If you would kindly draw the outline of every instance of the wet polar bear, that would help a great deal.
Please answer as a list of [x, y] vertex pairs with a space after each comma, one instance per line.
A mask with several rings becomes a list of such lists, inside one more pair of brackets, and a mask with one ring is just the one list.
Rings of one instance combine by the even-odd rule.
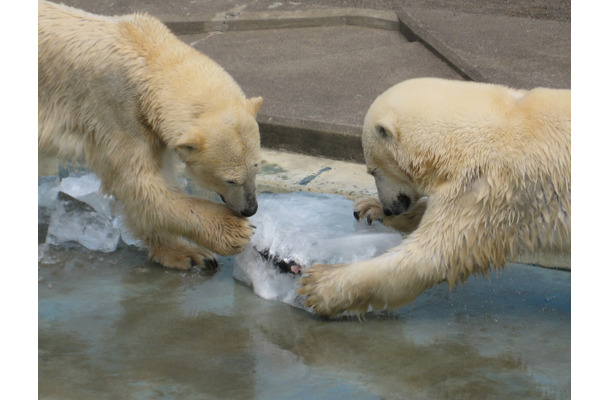
[[395, 308], [410, 302], [431, 285], [445, 281], [452, 285], [467, 278], [471, 273], [486, 273], [492, 268], [502, 267], [509, 260], [527, 259], [534, 262], [539, 255], [558, 254], [565, 261], [570, 257], [571, 169], [571, 91], [539, 88], [528, 91], [519, 91], [496, 85], [426, 78], [405, 81], [389, 89], [375, 100], [365, 117], [362, 140], [368, 173], [374, 176], [380, 201], [363, 200], [356, 203], [355, 217], [374, 219], [384, 218], [389, 224], [410, 232], [401, 245], [376, 258], [347, 265], [313, 265], [302, 279], [299, 293], [306, 296], [305, 303], [321, 316], [332, 316], [346, 311], [360, 313], [370, 309]]
[[[237, 83], [217, 64], [178, 39], [158, 19], [138, 14], [115, 17], [97, 16], [74, 8], [40, 1], [38, 26], [39, 122], [38, 144], [40, 152], [54, 154], [64, 158], [81, 158], [101, 178], [103, 190], [113, 195], [123, 204], [127, 223], [148, 248], [151, 259], [169, 268], [188, 269], [194, 264], [217, 266], [213, 253], [228, 255], [238, 253], [249, 240], [253, 232], [247, 218], [257, 211], [255, 176], [259, 165], [260, 139], [255, 117], [262, 102], [261, 98], [246, 99]], [[220, 194], [227, 205], [187, 196], [174, 181], [172, 170], [177, 162], [184, 162], [187, 170], [199, 184]]]

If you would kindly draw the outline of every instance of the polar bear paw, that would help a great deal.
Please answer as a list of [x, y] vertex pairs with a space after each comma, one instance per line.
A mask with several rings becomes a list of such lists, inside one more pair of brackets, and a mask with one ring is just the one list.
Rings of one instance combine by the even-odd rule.
[[227, 256], [237, 254], [241, 252], [245, 246], [249, 243], [250, 239], [254, 232], [254, 227], [247, 218], [231, 215], [231, 216], [223, 218], [220, 228], [218, 230], [219, 234], [215, 237], [211, 249], [220, 255]]
[[177, 240], [170, 243], [166, 243], [161, 246], [149, 247], [149, 259], [168, 268], [183, 270], [188, 270], [194, 266], [198, 266], [213, 270], [218, 268], [218, 263], [213, 254], [206, 250], [192, 245], [184, 240]]
[[367, 283], [352, 279], [357, 277], [351, 276], [348, 264], [316, 264], [306, 270], [305, 275], [300, 281], [300, 286], [297, 290], [297, 294], [305, 296], [304, 304], [317, 314], [324, 317], [331, 317], [346, 312], [360, 315], [368, 311], [373, 292]]
[[354, 217], [359, 221], [362, 219], [366, 219], [367, 223], [371, 225], [373, 221], [379, 221], [383, 222], [384, 219], [384, 215], [381, 203], [377, 198], [373, 197], [366, 197], [360, 199], [355, 202], [354, 207]]

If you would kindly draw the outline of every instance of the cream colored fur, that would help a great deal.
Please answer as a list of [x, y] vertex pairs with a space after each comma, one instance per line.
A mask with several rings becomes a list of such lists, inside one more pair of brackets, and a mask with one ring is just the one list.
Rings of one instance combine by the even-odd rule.
[[535, 262], [540, 258], [569, 264], [570, 253], [571, 175], [571, 91], [539, 88], [528, 91], [518, 91], [496, 85], [426, 78], [406, 81], [391, 88], [375, 100], [365, 117], [362, 140], [368, 171], [375, 177], [380, 202], [364, 199], [356, 204], [356, 218], [381, 219], [410, 233], [401, 245], [376, 258], [347, 265], [314, 265], [301, 280], [300, 293], [306, 296], [306, 304], [322, 315], [331, 316], [346, 311], [361, 313], [372, 307], [378, 309], [399, 307], [413, 300], [428, 287], [447, 280], [451, 286], [475, 273], [484, 273], [503, 266], [510, 260], [525, 260]]
[[[255, 178], [259, 162], [260, 138], [255, 117], [262, 102], [261, 98], [247, 99], [235, 81], [217, 64], [178, 39], [157, 19], [141, 14], [112, 17], [93, 15], [77, 9], [40, 0], [38, 27], [39, 119], [38, 150], [65, 158], [81, 158], [101, 178], [104, 191], [113, 195], [124, 205], [126, 219], [135, 235], [143, 240], [151, 258], [167, 267], [185, 269], [194, 264], [216, 264], [212, 253], [227, 255], [239, 252], [249, 239], [253, 231], [246, 217], [256, 212]], [[186, 168], [199, 184], [217, 192], [224, 198], [226, 205], [191, 197], [182, 192], [166, 171], [175, 167], [176, 159], [186, 164]]]

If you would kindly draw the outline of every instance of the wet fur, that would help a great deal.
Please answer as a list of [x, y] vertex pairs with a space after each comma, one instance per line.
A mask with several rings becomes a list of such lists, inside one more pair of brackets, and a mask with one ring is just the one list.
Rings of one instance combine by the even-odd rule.
[[[247, 218], [241, 217], [256, 210], [255, 185], [254, 181], [259, 161], [260, 139], [255, 117], [263, 99], [246, 99], [238, 85], [220, 66], [179, 40], [157, 19], [141, 14], [112, 17], [100, 16], [62, 5], [40, 1], [38, 22], [39, 122], [38, 144], [40, 152], [67, 158], [82, 159], [101, 178], [104, 191], [113, 195], [124, 205], [126, 219], [133, 232], [148, 247], [151, 259], [171, 268], [188, 269], [193, 264], [215, 265], [213, 253], [228, 255], [238, 253], [249, 240], [252, 230]], [[189, 196], [182, 192], [166, 171], [172, 169], [177, 157], [199, 184], [222, 195], [227, 201], [227, 206]]]
[[[306, 305], [322, 316], [332, 316], [346, 311], [360, 313], [368, 310], [399, 307], [413, 300], [426, 289], [445, 280], [452, 286], [474, 273], [483, 273], [503, 266], [510, 260], [527, 260], [531, 262], [550, 256], [569, 267], [570, 254], [571, 174], [570, 91], [539, 88], [528, 91], [520, 91], [497, 85], [430, 79], [416, 79], [398, 84], [379, 97], [371, 106], [365, 119], [362, 139], [368, 171], [374, 175], [380, 196], [379, 204], [366, 199], [355, 206], [358, 217], [381, 219], [391, 224], [410, 215], [411, 221], [402, 227], [410, 233], [401, 245], [376, 258], [347, 265], [315, 265], [306, 271], [298, 292], [306, 297]], [[391, 209], [397, 197], [405, 194], [415, 199], [410, 209], [400, 210], [401, 215], [385, 216], [378, 210]], [[427, 198], [425, 204], [418, 206], [420, 198]]]

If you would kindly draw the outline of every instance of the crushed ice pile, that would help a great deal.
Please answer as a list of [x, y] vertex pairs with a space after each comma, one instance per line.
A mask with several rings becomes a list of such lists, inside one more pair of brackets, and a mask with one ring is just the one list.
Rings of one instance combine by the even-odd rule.
[[58, 177], [39, 177], [38, 190], [38, 200], [39, 224], [48, 224], [48, 229], [45, 244], [58, 245], [75, 242], [80, 244], [88, 249], [105, 252], [114, 252], [121, 241], [129, 245], [141, 247], [141, 242], [133, 237], [123, 223], [123, 218], [120, 214], [120, 205], [110, 196], [106, 196], [99, 193], [101, 182], [97, 176], [91, 173], [83, 175], [71, 175], [60, 180]]
[[250, 243], [243, 252], [236, 256], [233, 271], [234, 278], [252, 288], [255, 293], [265, 299], [282, 301], [297, 307], [304, 308], [296, 294], [296, 290], [300, 276], [299, 265], [306, 274], [306, 268], [316, 263], [349, 263], [374, 257], [401, 243], [402, 236], [394, 230], [377, 223], [370, 226], [365, 223], [357, 222], [353, 216], [353, 202], [339, 195], [299, 192], [284, 194], [261, 194], [258, 199], [259, 207], [258, 212], [249, 220], [257, 227]]

